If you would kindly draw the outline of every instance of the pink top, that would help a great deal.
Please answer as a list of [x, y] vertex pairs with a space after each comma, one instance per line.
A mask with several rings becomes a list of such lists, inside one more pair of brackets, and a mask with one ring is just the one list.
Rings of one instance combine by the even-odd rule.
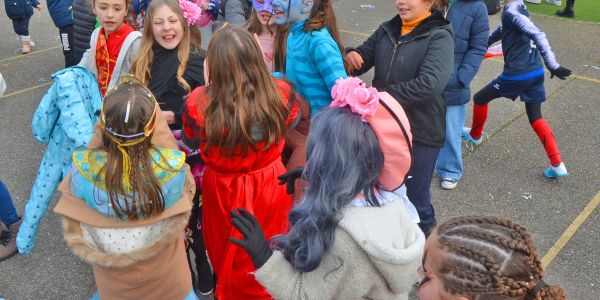
[[268, 69], [272, 72], [273, 71], [274, 63], [274, 48], [275, 36], [263, 35], [259, 35], [261, 36], [257, 36], [257, 39], [262, 51], [263, 51], [263, 56], [264, 60], [267, 65]]

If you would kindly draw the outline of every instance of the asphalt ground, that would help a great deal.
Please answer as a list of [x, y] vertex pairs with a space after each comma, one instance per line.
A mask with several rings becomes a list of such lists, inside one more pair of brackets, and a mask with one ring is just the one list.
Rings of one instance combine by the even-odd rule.
[[[431, 188], [438, 221], [461, 215], [495, 215], [509, 218], [527, 227], [532, 233], [546, 269], [545, 281], [562, 285], [571, 299], [600, 299], [600, 259], [598, 255], [600, 212], [596, 207], [600, 201], [600, 130], [600, 25], [573, 22], [533, 15], [533, 20], [547, 35], [560, 63], [575, 72], [567, 81], [546, 78], [548, 100], [543, 106], [543, 114], [553, 130], [570, 176], [559, 180], [547, 180], [542, 173], [548, 163], [544, 150], [528, 123], [523, 103], [500, 99], [491, 102], [485, 131], [491, 136], [472, 152], [464, 148], [465, 174], [455, 190], [445, 191], [439, 188], [439, 179], [434, 178]], [[45, 9], [32, 18], [30, 28], [32, 38], [36, 44], [31, 54], [21, 55], [18, 51], [20, 44], [15, 38], [10, 20], [5, 17], [3, 5], [0, 9], [0, 71], [7, 80], [8, 90], [0, 100], [0, 177], [11, 191], [17, 210], [21, 213], [28, 198], [45, 147], [33, 139], [30, 126], [33, 113], [51, 82], [50, 75], [64, 66], [58, 33]], [[49, 212], [42, 222], [34, 252], [27, 256], [18, 255], [0, 264], [0, 294], [7, 299], [85, 299], [96, 291], [91, 267], [71, 253], [63, 240], [59, 216]], [[373, 0], [369, 1], [346, 0], [334, 2], [338, 23], [345, 45], [358, 46], [383, 22], [395, 14], [393, 1]], [[471, 87], [474, 93], [496, 77], [502, 70], [502, 58], [484, 61]], [[498, 23], [499, 14], [491, 17], [492, 27]], [[370, 72], [363, 78], [370, 83]], [[470, 124], [470, 108], [466, 124]]]

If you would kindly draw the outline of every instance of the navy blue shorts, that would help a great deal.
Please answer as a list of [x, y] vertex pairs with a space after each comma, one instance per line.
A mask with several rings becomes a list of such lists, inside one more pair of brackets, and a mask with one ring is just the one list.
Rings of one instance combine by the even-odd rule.
[[504, 75], [500, 75], [497, 79], [493, 80], [486, 88], [493, 88], [500, 96], [514, 100], [518, 97], [520, 97], [521, 101], [527, 103], [540, 103], [546, 101], [546, 96], [544, 84], [544, 75], [543, 75], [520, 80], [516, 80]]

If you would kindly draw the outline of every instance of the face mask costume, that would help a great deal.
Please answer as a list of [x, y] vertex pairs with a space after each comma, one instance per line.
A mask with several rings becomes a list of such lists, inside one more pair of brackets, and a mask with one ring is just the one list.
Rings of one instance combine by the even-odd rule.
[[303, 16], [303, 14], [308, 12], [313, 6], [306, 8], [302, 0], [273, 0], [272, 5], [275, 15], [275, 23], [278, 25], [293, 24], [301, 20]]
[[253, 8], [258, 12], [264, 11], [268, 12], [272, 14], [274, 13], [273, 2], [272, 0], [253, 0], [252, 3]]

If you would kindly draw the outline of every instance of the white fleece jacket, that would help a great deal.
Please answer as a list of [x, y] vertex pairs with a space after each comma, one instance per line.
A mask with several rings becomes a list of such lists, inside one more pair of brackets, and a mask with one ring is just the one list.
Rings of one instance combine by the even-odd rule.
[[275, 251], [271, 257], [256, 273], [256, 278], [268, 291], [276, 299], [408, 299], [408, 295], [418, 277], [417, 272], [424, 248], [425, 238], [421, 230], [411, 219], [402, 201], [393, 201], [381, 207], [347, 207], [342, 212], [342, 218], [335, 232], [335, 240], [330, 254], [325, 254], [319, 267], [308, 273], [297, 272], [279, 251]]

